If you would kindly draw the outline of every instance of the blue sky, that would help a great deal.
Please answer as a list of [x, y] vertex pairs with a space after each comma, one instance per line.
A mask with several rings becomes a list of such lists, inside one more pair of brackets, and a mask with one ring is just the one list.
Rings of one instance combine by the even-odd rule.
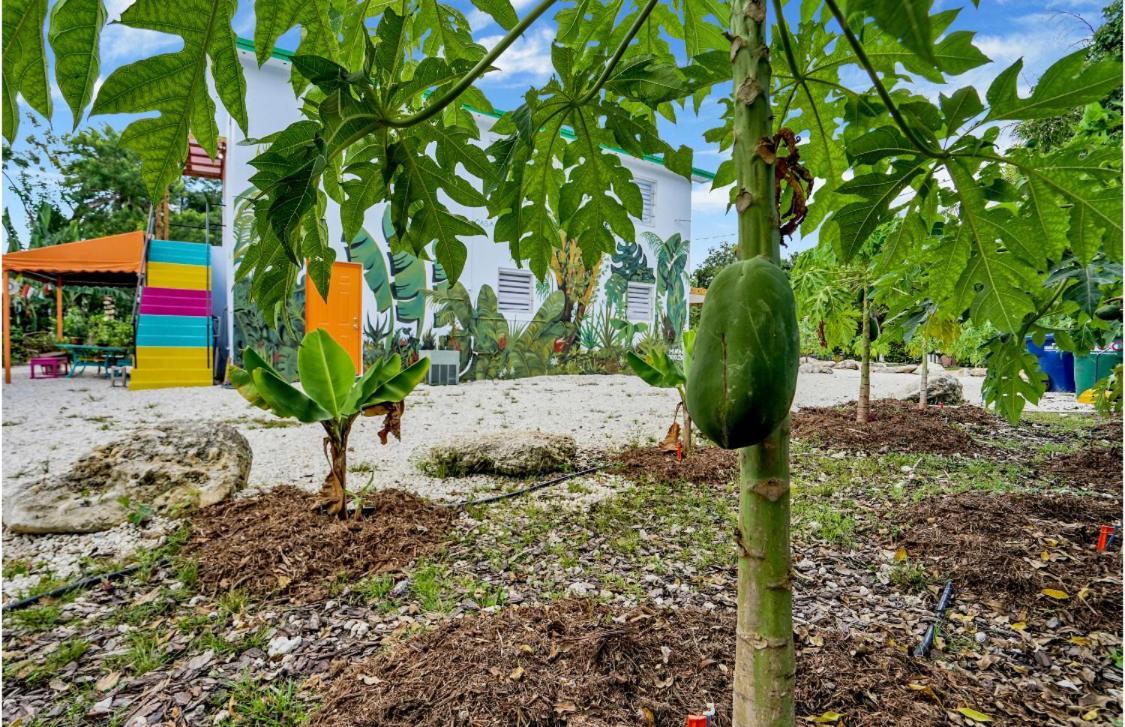
[[[992, 62], [952, 80], [959, 86], [973, 83], [983, 93], [994, 76], [1021, 56], [1026, 61], [1021, 82], [1024, 94], [1052, 61], [1081, 47], [1091, 32], [1087, 23], [1095, 27], [1101, 23], [1101, 9], [1108, 0], [981, 0], [979, 9], [967, 0], [936, 0], [937, 8], [964, 7], [953, 28], [977, 31], [976, 43]], [[542, 19], [497, 62], [500, 72], [486, 76], [480, 85], [500, 110], [518, 107], [526, 88], [544, 82], [550, 75], [550, 45], [556, 29], [549, 19]], [[736, 236], [734, 215], [725, 212], [727, 191], [710, 189], [708, 184], [696, 184], [693, 193], [693, 264], [703, 259], [709, 249]], [[112, 70], [144, 56], [177, 50], [181, 45], [179, 37], [112, 24], [102, 33], [101, 78], [105, 78]], [[717, 124], [720, 106], [714, 97], [704, 103], [698, 115], [684, 109], [675, 124], [661, 121], [661, 133], [673, 145], [685, 144], [695, 149], [695, 166], [713, 171], [722, 159], [718, 149], [704, 140], [703, 133]], [[494, 44], [503, 31], [464, 0], [453, 0], [453, 4], [463, 8], [472, 22], [477, 40], [487, 46]], [[254, 22], [252, 1], [242, 0], [234, 23], [237, 34], [252, 38]], [[71, 114], [56, 91], [53, 127], [60, 132], [71, 129]], [[18, 230], [24, 229], [24, 215], [5, 185], [6, 200]], [[83, 125], [109, 123], [121, 129], [130, 119], [119, 115], [84, 120]], [[110, 19], [116, 19], [132, 0], [105, 0]], [[298, 40], [295, 32], [280, 39], [279, 46], [292, 49]], [[803, 249], [814, 242], [797, 238], [790, 242], [790, 249]], [[522, 14], [534, 0], [513, 0], [518, 13]], [[929, 83], [918, 87], [921, 92], [936, 95], [938, 88]]]

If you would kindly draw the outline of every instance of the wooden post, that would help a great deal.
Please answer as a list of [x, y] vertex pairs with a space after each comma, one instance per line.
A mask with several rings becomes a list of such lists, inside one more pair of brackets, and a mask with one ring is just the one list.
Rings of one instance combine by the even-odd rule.
[[2, 351], [5, 374], [5, 383], [10, 384], [11, 380], [10, 339], [10, 311], [9, 288], [9, 275], [8, 271], [4, 271], [2, 277], [2, 283], [3, 287], [2, 294], [3, 309], [2, 318], [3, 337]]
[[63, 294], [62, 277], [56, 279], [55, 297], [56, 301], [56, 339], [60, 341], [63, 339]]

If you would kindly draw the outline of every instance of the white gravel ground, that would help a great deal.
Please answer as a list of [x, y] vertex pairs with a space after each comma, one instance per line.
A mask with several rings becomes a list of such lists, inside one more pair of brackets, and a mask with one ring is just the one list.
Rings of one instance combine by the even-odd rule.
[[[92, 447], [113, 440], [133, 428], [171, 419], [233, 423], [248, 438], [254, 457], [248, 492], [287, 483], [311, 490], [317, 490], [326, 470], [319, 425], [279, 426], [275, 416], [249, 406], [234, 390], [213, 387], [133, 391], [110, 387], [108, 381], [88, 374], [74, 379], [30, 380], [26, 367], [17, 367], [1, 394], [3, 495], [15, 492], [24, 483], [62, 470]], [[452, 387], [420, 387], [409, 399], [402, 429], [403, 439], [381, 446], [376, 435], [381, 419], [361, 419], [352, 431], [349, 466], [374, 469], [374, 486], [404, 488], [432, 498], [454, 498], [490, 484], [485, 477], [443, 481], [421, 474], [410, 458], [431, 443], [467, 433], [530, 428], [573, 435], [584, 453], [651, 440], [664, 433], [678, 399], [673, 391], [652, 389], [633, 376], [547, 376], [509, 381], [474, 382]], [[100, 534], [65, 536], [16, 536], [3, 532], [4, 560], [27, 559], [64, 576], [78, 570], [82, 556], [121, 556], [158, 538], [163, 527], [157, 522], [144, 530], [128, 525]], [[795, 406], [835, 405], [855, 398], [858, 371], [837, 370], [832, 374], [800, 374]], [[895, 395], [918, 381], [915, 375], [874, 371], [872, 375], [873, 398]], [[1060, 410], [1079, 408], [1072, 396], [1048, 396], [1039, 407]], [[981, 378], [963, 377], [965, 396], [970, 402], [980, 403]], [[4, 593], [18, 592], [24, 579], [5, 580]], [[366, 472], [354, 472], [349, 486], [360, 486], [371, 476]]]

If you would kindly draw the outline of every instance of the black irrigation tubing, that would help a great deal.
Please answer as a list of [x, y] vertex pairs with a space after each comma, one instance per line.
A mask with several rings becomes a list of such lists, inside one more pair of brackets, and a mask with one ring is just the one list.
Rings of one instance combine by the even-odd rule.
[[[46, 598], [57, 598], [75, 590], [81, 589], [101, 582], [118, 580], [141, 569], [143, 564], [135, 564], [114, 572], [92, 575], [72, 582], [46, 592], [3, 605], [2, 612], [8, 612], [22, 609], [33, 605]], [[449, 505], [458, 509], [470, 506], [488, 504], [516, 497], [602, 469], [605, 464], [598, 464], [531, 485], [522, 489], [477, 500], [467, 500]], [[366, 505], [363, 509], [364, 513], [375, 512], [378, 508]], [[165, 564], [165, 559], [157, 562], [154, 566]]]
[[[46, 598], [58, 598], [72, 591], [80, 589], [106, 581], [119, 580], [143, 568], [143, 564], [133, 564], [122, 569], [108, 573], [88, 576], [64, 585], [49, 591], [24, 598], [17, 601], [4, 604], [2, 608], [3, 613], [22, 609], [33, 605]], [[163, 560], [158, 562], [153, 566], [163, 564]]]

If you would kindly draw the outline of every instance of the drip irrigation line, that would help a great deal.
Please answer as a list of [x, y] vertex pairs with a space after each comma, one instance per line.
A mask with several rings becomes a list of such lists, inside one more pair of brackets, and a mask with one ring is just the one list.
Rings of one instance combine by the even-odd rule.
[[476, 500], [467, 500], [454, 504], [453, 507], [462, 508], [477, 505], [489, 504], [523, 495], [571, 479], [603, 469], [604, 464], [597, 464], [575, 472], [565, 474], [552, 479], [537, 483], [522, 489]]
[[[46, 598], [57, 598], [73, 591], [105, 581], [111, 581], [118, 580], [134, 573], [142, 568], [142, 564], [137, 563], [113, 572], [88, 576], [48, 591], [21, 599], [17, 601], [4, 604], [1, 610], [5, 613], [29, 607]], [[166, 558], [154, 564], [154, 567], [166, 563]]]
[[914, 650], [913, 655], [918, 658], [923, 658], [927, 656], [939, 631], [947, 609], [952, 599], [953, 581], [949, 580], [945, 585], [935, 609], [934, 620], [928, 628], [921, 643]]
[[[3, 605], [2, 609], [5, 613], [26, 608], [33, 605], [46, 598], [57, 598], [77, 590], [106, 581], [110, 582], [121, 579], [136, 572], [142, 568], [142, 564], [133, 564], [122, 569], [108, 573], [88, 576], [51, 590], [9, 603]], [[598, 464], [528, 486], [518, 490], [476, 500], [467, 500], [451, 504], [449, 507], [460, 509], [470, 506], [490, 504], [496, 502], [521, 496], [604, 468], [605, 464]], [[377, 508], [373, 506], [366, 506], [362, 509], [365, 514], [376, 512]], [[167, 559], [160, 559], [152, 567], [158, 567], [167, 563]]]

